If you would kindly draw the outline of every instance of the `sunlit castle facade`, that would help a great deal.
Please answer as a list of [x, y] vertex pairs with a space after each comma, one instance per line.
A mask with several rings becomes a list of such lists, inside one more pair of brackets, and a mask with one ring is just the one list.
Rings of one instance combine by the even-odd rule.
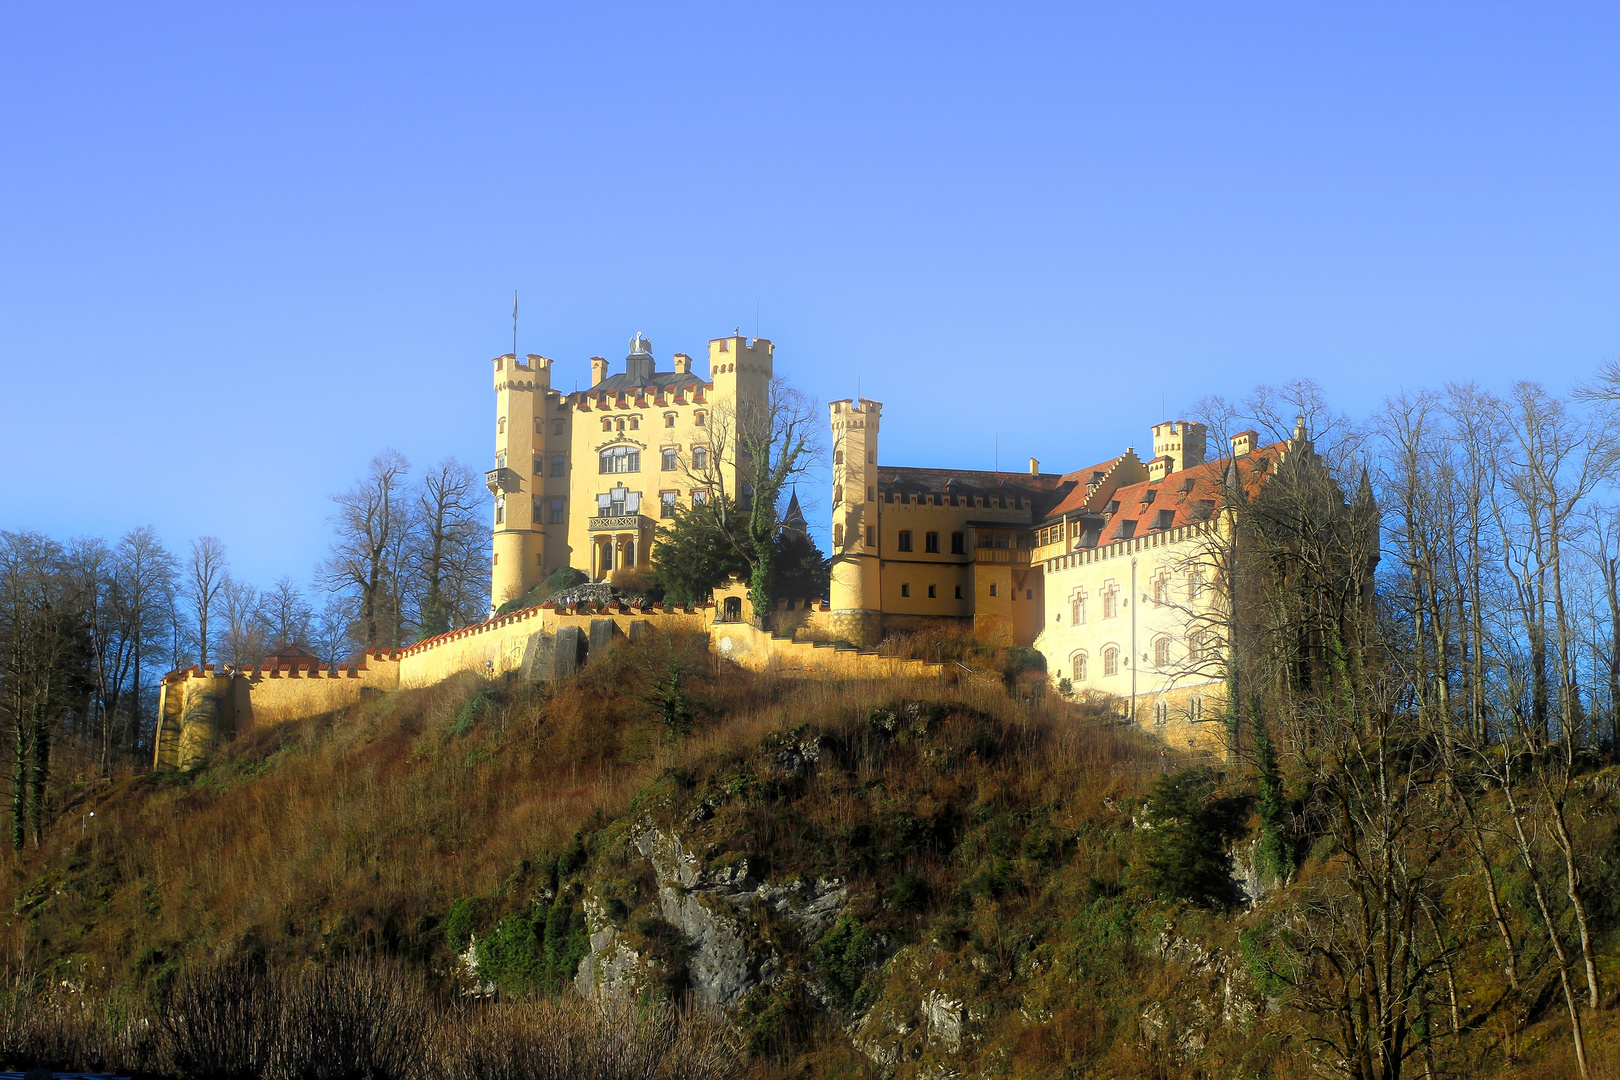
[[552, 387], [553, 360], [532, 353], [521, 361], [512, 353], [493, 359], [496, 402], [495, 466], [485, 477], [495, 505], [491, 603], [496, 606], [522, 595], [557, 567], [572, 566], [601, 581], [617, 570], [648, 566], [661, 521], [671, 517], [677, 504], [705, 501], [715, 490], [738, 491], [731, 455], [716, 455], [709, 436], [715, 417], [736, 416], [740, 402], [764, 399], [773, 370], [773, 343], [736, 334], [708, 342], [708, 378], [696, 372], [690, 355], [674, 353], [669, 370], [660, 371], [647, 338], [636, 334], [620, 373], [611, 374], [607, 359], [590, 358], [590, 388], [566, 393]]
[[1261, 448], [1253, 430], [1236, 434], [1218, 459], [1208, 461], [1205, 426], [1179, 419], [1152, 426], [1152, 455], [1144, 462], [1132, 447], [1110, 459], [1066, 473], [1043, 472], [1033, 458], [1026, 473], [886, 466], [879, 455], [882, 403], [847, 399], [829, 405], [833, 450], [831, 636], [870, 648], [891, 634], [933, 627], [969, 629], [979, 640], [1040, 650], [1052, 680], [1068, 680], [1076, 693], [1101, 695], [1175, 744], [1216, 743], [1220, 736], [1213, 721], [1225, 701], [1214, 553], [1233, 525], [1222, 492], [1256, 489], [1288, 454], [1313, 452], [1302, 426], [1288, 440]]

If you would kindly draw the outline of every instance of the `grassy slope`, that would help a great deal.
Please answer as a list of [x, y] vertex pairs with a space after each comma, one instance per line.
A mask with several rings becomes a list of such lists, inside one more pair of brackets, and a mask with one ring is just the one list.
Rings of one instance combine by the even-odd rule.
[[[506, 685], [492, 693], [477, 679], [389, 697], [331, 718], [245, 732], [201, 771], [66, 787], [46, 847], [12, 860], [0, 900], [11, 913], [0, 938], [11, 962], [126, 994], [154, 986], [185, 962], [256, 953], [278, 963], [385, 951], [444, 974], [454, 966], [442, 923], [456, 898], [472, 897], [480, 932], [549, 894], [612, 896], [627, 932], [657, 936], [648, 916], [654, 884], [622, 845], [628, 822], [650, 812], [712, 862], [747, 855], [756, 877], [841, 876], [851, 881], [850, 913], [834, 939], [808, 953], [782, 938], [792, 975], [748, 1000], [743, 1019], [763, 1074], [865, 1075], [867, 1069], [819, 997], [863, 1006], [892, 1033], [916, 1025], [915, 1002], [929, 987], [944, 987], [981, 1017], [965, 1053], [974, 1066], [998, 1075], [1187, 1075], [1157, 1050], [1142, 1050], [1139, 1017], [1155, 1001], [1172, 1028], [1218, 991], [1222, 976], [1187, 951], [1160, 947], [1178, 940], [1237, 956], [1238, 920], [1165, 905], [1147, 891], [1134, 813], [1151, 778], [1120, 763], [1158, 758], [1158, 748], [1067, 705], [1015, 702], [991, 685], [805, 683], [752, 676], [715, 661], [697, 640], [656, 639], [619, 649], [558, 688]], [[1201, 1059], [1221, 1075], [1292, 1075], [1298, 1023], [1287, 1013], [1217, 1035]], [[678, 662], [698, 711], [690, 735], [672, 740], [661, 716], [657, 682]], [[826, 748], [817, 767], [789, 775], [776, 766], [787, 733], [795, 742], [821, 734]], [[1563, 1053], [1555, 1009], [1517, 1041], [1523, 1054]], [[907, 1058], [903, 1072], [927, 1066], [939, 1048], [893, 1035]], [[589, 856], [584, 865], [556, 858], [581, 840]], [[714, 816], [693, 826], [690, 812], [706, 800]], [[1592, 1022], [1600, 1045], [1610, 1036], [1603, 1014]]]

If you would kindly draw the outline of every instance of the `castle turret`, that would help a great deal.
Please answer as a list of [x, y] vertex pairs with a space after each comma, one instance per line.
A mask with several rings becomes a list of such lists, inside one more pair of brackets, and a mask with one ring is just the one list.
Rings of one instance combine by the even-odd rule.
[[829, 403], [833, 443], [832, 555], [831, 564], [831, 629], [833, 636], [863, 646], [875, 645], [882, 635], [878, 547], [877, 456], [881, 403], [862, 398], [858, 402], [846, 399]]
[[1164, 472], [1175, 472], [1203, 464], [1206, 454], [1207, 430], [1204, 424], [1182, 420], [1173, 420], [1157, 424], [1152, 427], [1153, 449], [1153, 459], [1169, 458], [1164, 467]]
[[[768, 339], [756, 338], [752, 340], [738, 334], [709, 341], [710, 381], [712, 385], [713, 412], [704, 422], [709, 426], [729, 427], [734, 436], [745, 425], [770, 422], [766, 414], [769, 386], [774, 374], [774, 346]], [[721, 458], [730, 474], [725, 477], [725, 484], [744, 504], [752, 493], [735, 473], [735, 454], [724, 454]]]
[[493, 360], [496, 400], [495, 467], [486, 474], [486, 484], [494, 500], [491, 602], [494, 607], [521, 596], [542, 579], [546, 568], [545, 541], [541, 520], [545, 482], [544, 438], [551, 360], [531, 353], [523, 362], [512, 353]]

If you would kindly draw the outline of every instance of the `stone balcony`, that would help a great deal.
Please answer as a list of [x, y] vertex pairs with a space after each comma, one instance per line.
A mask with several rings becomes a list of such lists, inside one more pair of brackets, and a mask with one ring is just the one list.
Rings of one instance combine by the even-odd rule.
[[620, 516], [593, 516], [588, 519], [588, 532], [609, 532], [640, 531], [653, 526], [653, 519], [639, 513]]

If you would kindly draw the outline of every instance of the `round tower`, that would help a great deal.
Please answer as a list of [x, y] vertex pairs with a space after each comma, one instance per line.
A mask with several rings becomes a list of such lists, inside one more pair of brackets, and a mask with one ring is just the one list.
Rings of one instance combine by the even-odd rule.
[[874, 646], [882, 637], [878, 534], [879, 518], [877, 458], [881, 403], [862, 398], [858, 401], [842, 400], [829, 403], [833, 445], [832, 553], [830, 594], [832, 637], [864, 647]]
[[545, 405], [549, 394], [550, 360], [532, 353], [522, 362], [512, 353], [493, 359], [496, 404], [494, 468], [486, 473], [486, 484], [494, 501], [491, 583], [491, 608], [522, 596], [545, 576], [545, 539], [540, 518], [545, 485], [544, 442]]

